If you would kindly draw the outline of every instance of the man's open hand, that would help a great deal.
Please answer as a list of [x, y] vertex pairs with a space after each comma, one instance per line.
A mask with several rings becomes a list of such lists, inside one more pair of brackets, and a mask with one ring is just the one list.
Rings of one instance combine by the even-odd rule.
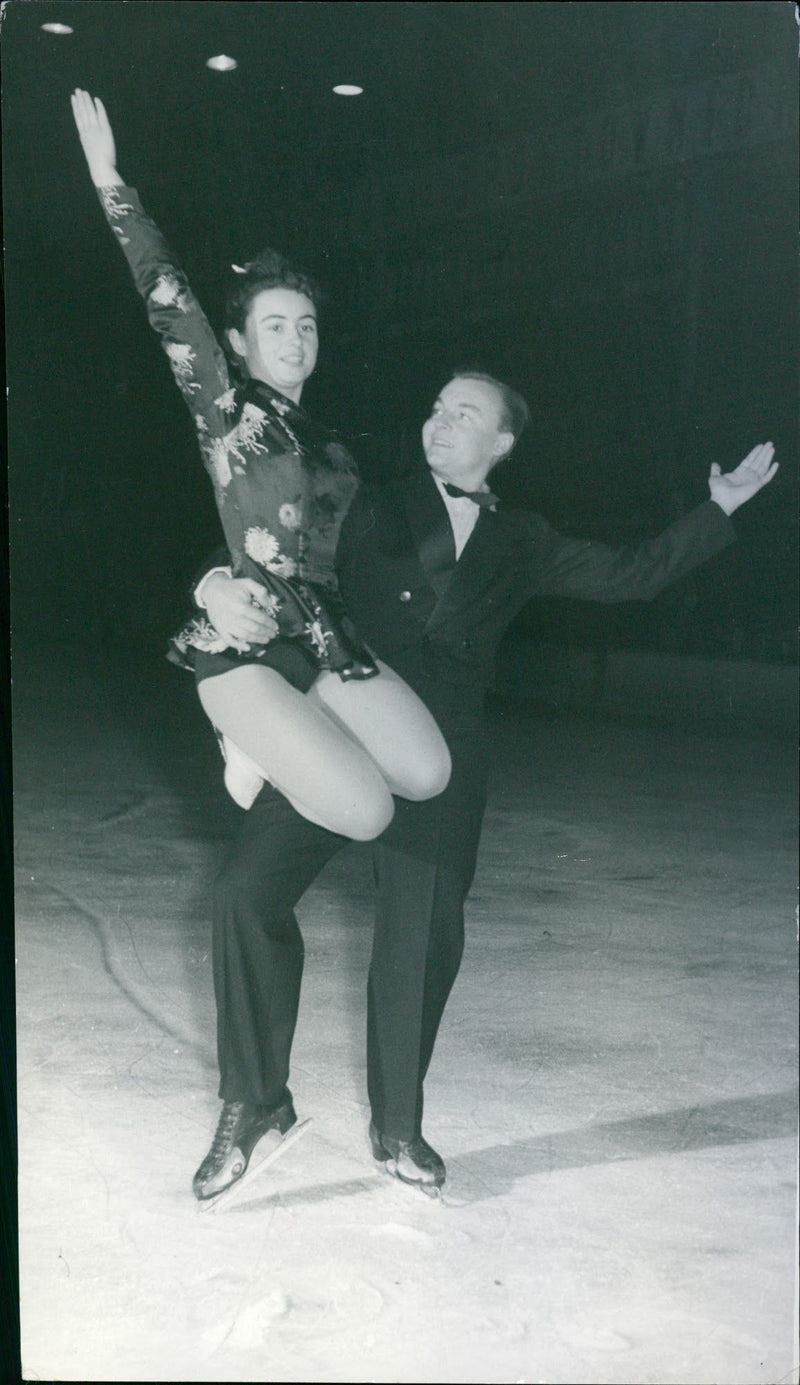
[[734, 471], [723, 474], [718, 464], [712, 464], [709, 477], [710, 497], [730, 516], [736, 509], [750, 499], [772, 479], [778, 469], [778, 464], [773, 461], [774, 449], [772, 442], [766, 442], [755, 447]]

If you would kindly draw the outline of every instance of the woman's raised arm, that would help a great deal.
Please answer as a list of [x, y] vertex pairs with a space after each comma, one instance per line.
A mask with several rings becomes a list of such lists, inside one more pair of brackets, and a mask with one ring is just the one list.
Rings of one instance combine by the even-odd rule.
[[104, 214], [129, 265], [137, 289], [145, 303], [150, 323], [159, 337], [178, 386], [195, 423], [200, 448], [216, 488], [220, 482], [216, 441], [230, 431], [230, 378], [224, 354], [178, 262], [154, 222], [144, 210], [135, 190], [124, 182], [116, 167], [116, 148], [112, 128], [102, 101], [77, 88], [71, 98], [73, 116], [92, 180], [95, 185]]
[[81, 89], [76, 89], [71, 98], [73, 115], [92, 181], [96, 187], [123, 185], [124, 181], [117, 171], [116, 162], [116, 148], [113, 132], [103, 102]]

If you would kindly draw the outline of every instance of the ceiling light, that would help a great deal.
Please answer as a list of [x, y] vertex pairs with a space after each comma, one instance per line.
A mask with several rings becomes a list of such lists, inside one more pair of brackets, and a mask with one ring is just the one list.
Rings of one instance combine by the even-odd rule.
[[339, 84], [333, 87], [333, 92], [338, 95], [343, 96], [357, 96], [363, 94], [363, 88], [357, 85], [347, 84]]
[[51, 33], [59, 35], [71, 35], [74, 31], [70, 26], [60, 23], [55, 22], [51, 23], [46, 23], [41, 25], [42, 30]]
[[215, 71], [226, 72], [235, 70], [238, 66], [237, 62], [233, 57], [221, 54], [210, 58], [206, 62], [207, 67]]

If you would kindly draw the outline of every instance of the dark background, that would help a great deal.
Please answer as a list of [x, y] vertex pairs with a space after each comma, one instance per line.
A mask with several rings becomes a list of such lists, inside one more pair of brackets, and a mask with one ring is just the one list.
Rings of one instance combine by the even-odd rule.
[[[367, 476], [385, 475], [414, 449], [425, 410], [454, 365], [476, 364], [516, 383], [533, 405], [533, 426], [496, 481], [505, 499], [535, 507], [563, 530], [623, 543], [647, 536], [705, 497], [709, 463], [733, 467], [757, 441], [772, 438], [782, 467], [775, 482], [735, 519], [740, 543], [649, 607], [593, 608], [580, 603], [532, 602], [509, 637], [773, 661], [794, 660], [796, 542], [796, 19], [789, 3], [182, 3], [17, 3], [6, 8], [3, 24], [4, 181], [13, 636], [15, 647], [107, 642], [161, 653], [195, 567], [218, 541], [219, 524], [185, 410], [95, 199], [72, 122], [68, 93], [79, 84], [105, 99], [117, 137], [119, 166], [171, 240], [212, 320], [219, 321], [222, 269], [272, 242], [312, 268], [328, 290], [320, 366], [303, 399], [314, 413], [343, 430]], [[237, 72], [211, 73], [204, 60], [221, 51], [238, 58]], [[348, 101], [331, 94], [336, 81], [358, 81], [365, 95]], [[68, 38], [41, 32], [52, 19], [74, 26]]]

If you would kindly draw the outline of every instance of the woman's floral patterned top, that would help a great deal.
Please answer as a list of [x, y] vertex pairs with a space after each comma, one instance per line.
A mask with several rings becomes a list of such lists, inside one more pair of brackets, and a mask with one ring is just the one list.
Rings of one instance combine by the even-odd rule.
[[[137, 288], [146, 305], [149, 321], [158, 335], [180, 391], [193, 419], [202, 457], [211, 479], [235, 575], [259, 579], [271, 592], [272, 610], [282, 627], [281, 613], [285, 610], [290, 634], [297, 634], [297, 614], [285, 599], [291, 588], [307, 597], [307, 583], [335, 595], [334, 555], [340, 527], [359, 482], [355, 463], [333, 433], [314, 423], [300, 406], [258, 379], [239, 384], [231, 376], [226, 356], [173, 254], [132, 188], [121, 185], [98, 188], [101, 205], [129, 264]], [[207, 622], [200, 619], [186, 636], [189, 643], [212, 652], [225, 646]]]

